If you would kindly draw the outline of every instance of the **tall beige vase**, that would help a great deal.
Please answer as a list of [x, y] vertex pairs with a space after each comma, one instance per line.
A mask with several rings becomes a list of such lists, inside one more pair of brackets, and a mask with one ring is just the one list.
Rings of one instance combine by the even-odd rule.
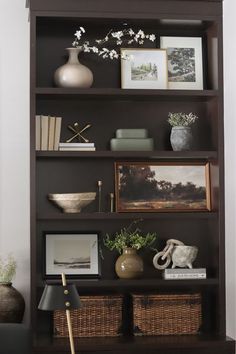
[[54, 75], [54, 81], [57, 87], [72, 88], [88, 88], [92, 86], [93, 80], [93, 74], [91, 70], [87, 67], [79, 62], [78, 56], [82, 49], [83, 48], [66, 48], [69, 55], [68, 62], [62, 66], [57, 69]]
[[123, 249], [123, 254], [119, 256], [116, 262], [115, 266], [115, 270], [119, 278], [128, 279], [134, 279], [139, 278], [142, 276], [143, 272], [143, 261], [141, 257], [137, 254], [137, 250], [133, 248], [127, 248]]

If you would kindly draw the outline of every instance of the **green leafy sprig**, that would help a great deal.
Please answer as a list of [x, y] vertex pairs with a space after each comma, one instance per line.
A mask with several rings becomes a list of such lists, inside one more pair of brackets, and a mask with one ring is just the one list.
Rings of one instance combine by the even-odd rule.
[[154, 243], [157, 237], [156, 233], [148, 233], [145, 235], [141, 235], [141, 230], [136, 227], [133, 231], [133, 226], [138, 222], [141, 220], [135, 220], [126, 228], [122, 228], [118, 233], [117, 231], [112, 239], [109, 234], [106, 234], [106, 236], [104, 239], [104, 244], [108, 249], [112, 250], [116, 250], [121, 254], [124, 248], [133, 248], [137, 250], [141, 249], [142, 248], [146, 248], [151, 247]]
[[187, 113], [177, 112], [169, 112], [168, 117], [168, 121], [171, 126], [189, 126], [193, 124], [198, 118], [198, 116], [192, 113], [192, 112], [188, 114]]
[[0, 257], [0, 283], [10, 283], [12, 280], [16, 272], [16, 262], [12, 255], [8, 255], [6, 258]]

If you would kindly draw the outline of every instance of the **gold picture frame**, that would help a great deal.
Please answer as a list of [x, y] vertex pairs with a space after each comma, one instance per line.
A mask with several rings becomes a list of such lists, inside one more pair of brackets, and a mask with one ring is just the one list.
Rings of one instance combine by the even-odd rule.
[[200, 211], [211, 211], [210, 177], [210, 164], [199, 162], [160, 162], [156, 163], [150, 162], [115, 162], [115, 178], [116, 212], [177, 212]]

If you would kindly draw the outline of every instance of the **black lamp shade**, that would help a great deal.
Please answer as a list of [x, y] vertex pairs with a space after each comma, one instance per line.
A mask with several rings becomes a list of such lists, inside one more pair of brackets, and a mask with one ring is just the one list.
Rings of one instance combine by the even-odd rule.
[[76, 309], [81, 307], [81, 304], [79, 296], [76, 288], [74, 284], [70, 285], [62, 286], [64, 285], [51, 285], [47, 284], [44, 289], [40, 302], [37, 309], [50, 311], [57, 310], [65, 310]]

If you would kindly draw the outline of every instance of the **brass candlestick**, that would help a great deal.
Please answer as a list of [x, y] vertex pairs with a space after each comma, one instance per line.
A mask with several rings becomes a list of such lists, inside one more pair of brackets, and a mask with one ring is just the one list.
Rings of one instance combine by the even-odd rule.
[[97, 182], [98, 186], [98, 212], [101, 212], [101, 203], [102, 189], [102, 181], [99, 181]]
[[110, 212], [114, 212], [114, 193], [110, 193]]

